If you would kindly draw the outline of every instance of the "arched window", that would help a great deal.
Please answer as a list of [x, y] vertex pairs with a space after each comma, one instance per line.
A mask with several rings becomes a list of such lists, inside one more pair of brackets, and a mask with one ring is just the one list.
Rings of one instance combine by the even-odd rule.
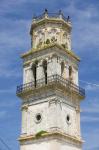
[[64, 62], [61, 62], [61, 77], [63, 75], [64, 69]]
[[36, 88], [37, 82], [37, 62], [38, 64], [37, 60], [32, 66], [33, 73], [34, 79], [34, 85]]
[[73, 67], [69, 66], [69, 78], [72, 79], [72, 68]]
[[47, 61], [45, 59], [43, 62], [43, 66], [45, 79], [45, 84], [47, 84]]

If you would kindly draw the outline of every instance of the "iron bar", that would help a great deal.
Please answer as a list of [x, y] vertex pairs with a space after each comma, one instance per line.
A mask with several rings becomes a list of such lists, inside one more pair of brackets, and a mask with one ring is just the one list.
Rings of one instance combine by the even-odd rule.
[[25, 91], [33, 89], [42, 87], [43, 86], [51, 84], [56, 84], [57, 86], [58, 83], [63, 86], [67, 88], [76, 92], [82, 96], [85, 96], [85, 90], [82, 88], [78, 86], [69, 80], [65, 79], [62, 77], [56, 74], [57, 75], [48, 76], [47, 79], [47, 83], [46, 85], [45, 79], [46, 78], [42, 78], [36, 81], [36, 87], [34, 82], [30, 82], [19, 86], [17, 86], [17, 90], [16, 93], [19, 94]]

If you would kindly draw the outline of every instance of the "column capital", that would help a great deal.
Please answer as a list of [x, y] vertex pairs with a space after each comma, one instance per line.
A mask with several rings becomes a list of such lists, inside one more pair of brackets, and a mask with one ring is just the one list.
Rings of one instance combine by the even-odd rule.
[[21, 108], [21, 110], [27, 110], [28, 109], [28, 105], [23, 105]]

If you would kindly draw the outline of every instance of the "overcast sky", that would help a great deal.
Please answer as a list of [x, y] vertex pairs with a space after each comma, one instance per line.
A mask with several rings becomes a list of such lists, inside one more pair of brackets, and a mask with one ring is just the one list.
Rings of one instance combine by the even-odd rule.
[[[82, 136], [85, 141], [83, 148], [83, 150], [99, 150], [99, 86], [84, 84], [87, 82], [99, 85], [99, 1], [97, 0], [49, 0], [51, 1], [43, 0], [0, 0], [0, 135], [6, 142], [12, 150], [18, 150], [19, 146], [17, 139], [20, 133], [20, 124], [21, 120], [20, 107], [21, 102], [16, 96], [16, 86], [22, 83], [22, 63], [20, 58], [20, 54], [30, 49], [30, 37], [29, 32], [32, 19], [34, 14], [40, 15], [39, 14], [43, 13], [44, 9], [47, 8], [49, 12], [57, 12], [61, 9], [65, 16], [70, 16], [71, 18], [73, 28], [72, 31], [72, 49], [76, 54], [80, 56], [81, 60], [79, 70], [79, 79], [82, 81], [81, 84], [86, 90], [86, 99], [82, 102], [81, 107], [82, 110], [81, 117]], [[0, 150], [6, 150], [1, 142], [0, 144]]]

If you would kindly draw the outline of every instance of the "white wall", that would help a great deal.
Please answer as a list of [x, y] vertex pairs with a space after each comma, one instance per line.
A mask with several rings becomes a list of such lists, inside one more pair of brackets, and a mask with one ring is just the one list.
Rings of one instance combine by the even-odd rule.
[[49, 140], [44, 139], [42, 142], [40, 141], [33, 143], [34, 144], [21, 145], [21, 149], [19, 150], [81, 150], [81, 148], [79, 148], [74, 145], [72, 145], [68, 143], [53, 139], [52, 140], [50, 139], [51, 140], [47, 139]]
[[[22, 127], [23, 128], [22, 130], [23, 134], [25, 132], [28, 134], [26, 135], [35, 134], [43, 130], [46, 131], [48, 131], [57, 127], [59, 129], [63, 132], [70, 135], [75, 136], [81, 135], [80, 134], [80, 121], [79, 123], [80, 117], [80, 112], [76, 113], [76, 111], [75, 107], [69, 106], [69, 105], [62, 102], [55, 98], [53, 99], [50, 98], [46, 99], [46, 98], [42, 100], [44, 101], [48, 101], [41, 103], [38, 99], [39, 103], [40, 104], [37, 104], [29, 106], [27, 111], [26, 112], [23, 108], [22, 112], [23, 116]], [[37, 123], [36, 120], [36, 116], [38, 113], [41, 114], [42, 117], [41, 122]], [[67, 121], [67, 116], [68, 114], [70, 118], [70, 122]]]

